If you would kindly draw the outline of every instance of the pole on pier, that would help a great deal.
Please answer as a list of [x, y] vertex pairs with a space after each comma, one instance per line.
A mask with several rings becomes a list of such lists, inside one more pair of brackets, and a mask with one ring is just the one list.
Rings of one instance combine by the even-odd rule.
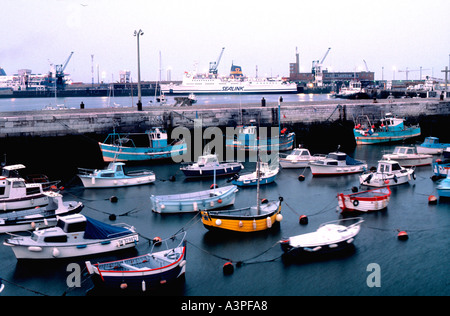
[[139, 39], [140, 35], [142, 35], [144, 34], [142, 30], [140, 28], [139, 31], [134, 30], [134, 36], [138, 37], [137, 38], [137, 52], [138, 70], [138, 104], [137, 102], [138, 111], [142, 111], [141, 93], [141, 89], [140, 70], [140, 54]]
[[445, 70], [442, 70], [440, 71], [445, 73], [445, 88], [444, 86], [445, 96], [444, 95], [445, 99], [447, 96], [447, 92], [448, 88], [447, 90], [448, 82], [448, 74], [450, 71], [448, 68], [448, 65], [447, 67], [446, 65]]

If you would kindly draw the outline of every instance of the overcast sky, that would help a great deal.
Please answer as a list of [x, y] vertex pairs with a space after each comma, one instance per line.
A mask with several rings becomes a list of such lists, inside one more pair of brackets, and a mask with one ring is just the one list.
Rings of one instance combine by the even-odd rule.
[[449, 65], [450, 43], [450, 0], [338, 0], [270, 0], [125, 0], [0, 0], [0, 66], [9, 74], [17, 73], [17, 69], [30, 69], [35, 73], [47, 73], [51, 63], [61, 64], [74, 52], [66, 70], [75, 82], [91, 82], [91, 55], [94, 54], [95, 76], [97, 81], [97, 65], [106, 82], [118, 81], [120, 70], [131, 70], [133, 81], [137, 80], [137, 54], [135, 30], [143, 29], [144, 35], [140, 37], [141, 51], [141, 79], [154, 81], [159, 75], [159, 51], [162, 59], [162, 79], [166, 79], [166, 69], [171, 68], [172, 80], [180, 80], [184, 71], [193, 70], [195, 62], [199, 71], [207, 71], [209, 63], [217, 59], [223, 46], [225, 50], [219, 66], [219, 73], [228, 75], [232, 61], [242, 67], [245, 74], [254, 76], [258, 66], [258, 75], [289, 76], [289, 63], [295, 62], [295, 48], [299, 49], [301, 70], [310, 73], [312, 60], [322, 59], [328, 47], [332, 47], [323, 65], [333, 71], [346, 71], [365, 70], [364, 60], [377, 79], [381, 79], [384, 66], [384, 79], [392, 79], [396, 68], [395, 79], [405, 79], [405, 74], [396, 71], [410, 69], [409, 79], [418, 79], [420, 66], [424, 74], [443, 78], [441, 70]]

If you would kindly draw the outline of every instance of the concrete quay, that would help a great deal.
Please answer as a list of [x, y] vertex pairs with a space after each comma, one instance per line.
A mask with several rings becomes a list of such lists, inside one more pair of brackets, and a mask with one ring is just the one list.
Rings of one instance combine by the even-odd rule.
[[[144, 106], [142, 111], [138, 111], [136, 107], [56, 110], [47, 110], [15, 112], [0, 112], [0, 138], [19, 137], [48, 137], [90, 134], [109, 134], [115, 127], [118, 132], [141, 132], [151, 127], [158, 126], [170, 129], [180, 125], [192, 129], [196, 119], [201, 119], [203, 128], [215, 126], [221, 127], [248, 124], [259, 117], [261, 126], [272, 126], [278, 124], [278, 103], [267, 103], [264, 107], [259, 104], [250, 104], [195, 105], [187, 107], [175, 107], [170, 105], [160, 106]], [[351, 121], [360, 114], [366, 114], [371, 119], [376, 121], [389, 111], [400, 117], [406, 117], [409, 122], [416, 123], [428, 116], [450, 116], [450, 99], [442, 101], [434, 99], [410, 99], [378, 100], [375, 104], [373, 100], [337, 100], [306, 102], [282, 102], [280, 107], [281, 121], [284, 126], [291, 126], [315, 124], [338, 121]]]

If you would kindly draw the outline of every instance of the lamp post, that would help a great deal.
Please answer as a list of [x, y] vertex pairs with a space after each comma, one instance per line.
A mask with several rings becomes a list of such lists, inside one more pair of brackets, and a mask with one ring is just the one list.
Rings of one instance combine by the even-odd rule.
[[134, 30], [134, 36], [137, 37], [137, 51], [138, 69], [138, 101], [137, 105], [138, 107], [138, 111], [142, 111], [141, 94], [141, 90], [140, 71], [140, 56], [139, 39], [140, 35], [142, 35], [144, 34], [142, 30], [140, 28], [139, 31]]

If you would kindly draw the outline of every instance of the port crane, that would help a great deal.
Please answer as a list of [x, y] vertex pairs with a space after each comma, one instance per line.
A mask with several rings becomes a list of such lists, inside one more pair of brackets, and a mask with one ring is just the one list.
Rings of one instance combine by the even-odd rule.
[[209, 67], [209, 74], [212, 74], [217, 75], [218, 70], [217, 69], [218, 67], [225, 48], [226, 47], [223, 47], [219, 56], [216, 62], [210, 62]]
[[[64, 87], [64, 75], [65, 77], [64, 71], [72, 56], [74, 52], [71, 52], [69, 56], [63, 64], [58, 65], [54, 65], [55, 73], [55, 77], [56, 85], [57, 89], [63, 89]], [[50, 74], [51, 76], [51, 71]]]
[[314, 76], [317, 73], [321, 74], [322, 72], [322, 67], [325, 60], [328, 55], [331, 48], [328, 48], [328, 49], [323, 57], [320, 61], [318, 60], [312, 62], [312, 72]]

